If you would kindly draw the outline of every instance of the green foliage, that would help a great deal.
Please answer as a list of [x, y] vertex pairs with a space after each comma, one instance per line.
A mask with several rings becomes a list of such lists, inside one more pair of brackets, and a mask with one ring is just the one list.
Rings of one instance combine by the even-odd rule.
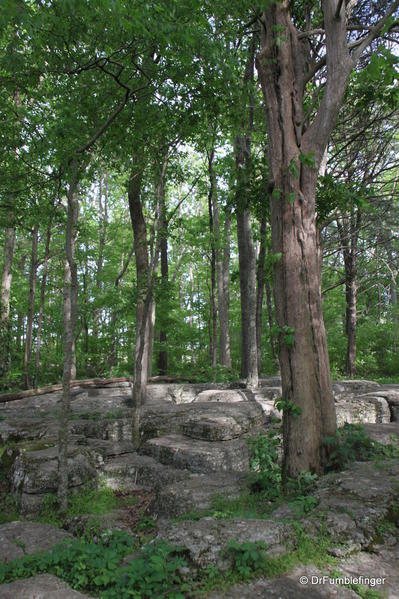
[[104, 486], [97, 487], [86, 487], [82, 490], [70, 495], [68, 503], [67, 515], [61, 515], [59, 508], [58, 497], [54, 494], [47, 494], [44, 499], [39, 515], [40, 521], [56, 525], [59, 525], [67, 518], [89, 514], [96, 516], [105, 514], [126, 504], [126, 499], [116, 495], [114, 490]]
[[284, 400], [281, 398], [277, 398], [274, 402], [275, 407], [280, 411], [284, 413], [292, 415], [294, 419], [302, 413], [302, 409], [296, 403], [291, 400]]
[[279, 433], [275, 431], [270, 431], [266, 434], [261, 434], [248, 440], [250, 451], [250, 468], [254, 473], [252, 477], [250, 487], [253, 492], [261, 492], [265, 499], [275, 499], [281, 494], [281, 466], [279, 462], [279, 448], [281, 443]]
[[337, 431], [336, 435], [324, 438], [324, 444], [327, 449], [329, 457], [328, 470], [340, 470], [346, 467], [352, 461], [365, 461], [379, 457], [399, 457], [399, 448], [391, 444], [384, 445], [369, 438], [363, 426], [358, 424], [351, 424], [345, 423], [344, 426]]
[[266, 570], [268, 564], [268, 560], [266, 551], [267, 547], [264, 542], [247, 542], [240, 544], [233, 540], [229, 544], [226, 553], [231, 558], [233, 570], [236, 570], [243, 579], [249, 578], [252, 574]]

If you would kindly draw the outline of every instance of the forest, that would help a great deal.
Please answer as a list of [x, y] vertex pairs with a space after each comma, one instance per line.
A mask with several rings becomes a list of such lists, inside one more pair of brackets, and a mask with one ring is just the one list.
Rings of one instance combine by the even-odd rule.
[[[0, 116], [1, 120], [0, 193], [1, 292], [0, 303], [0, 392], [9, 394], [62, 382], [66, 413], [73, 379], [132, 377], [132, 405], [138, 408], [145, 399], [147, 380], [226, 381], [244, 380], [248, 388], [256, 388], [261, 377], [281, 372], [283, 386], [285, 467], [288, 474], [322, 470], [321, 438], [335, 430], [331, 378], [364, 378], [394, 382], [399, 380], [398, 231], [399, 214], [398, 163], [398, 1], [263, 1], [256, 7], [241, 0], [86, 0], [3, 0], [0, 13]], [[298, 457], [297, 448], [307, 437], [306, 448]]]

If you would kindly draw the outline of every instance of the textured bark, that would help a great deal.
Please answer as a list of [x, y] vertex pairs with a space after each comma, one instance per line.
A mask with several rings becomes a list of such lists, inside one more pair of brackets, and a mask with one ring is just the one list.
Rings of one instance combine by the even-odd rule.
[[266, 277], [265, 286], [266, 296], [266, 300], [268, 319], [269, 334], [271, 355], [276, 369], [279, 369], [278, 349], [276, 347], [276, 341], [275, 336], [273, 330], [274, 320], [274, 316], [272, 300], [272, 292], [269, 280]]
[[216, 195], [215, 193], [212, 201], [213, 217], [213, 226], [215, 243], [216, 261], [217, 294], [218, 304], [219, 328], [219, 361], [220, 365], [230, 369], [231, 365], [230, 339], [229, 324], [229, 306], [230, 302], [229, 293], [230, 242], [231, 216], [230, 210], [226, 208], [223, 236], [221, 231], [219, 207]]
[[[102, 171], [100, 169], [99, 180], [98, 209], [99, 219], [98, 233], [99, 247], [96, 272], [96, 286], [97, 294], [99, 294], [102, 286], [104, 263], [104, 252], [106, 241], [108, 218], [108, 174], [103, 175]], [[97, 307], [94, 311], [93, 320], [93, 335], [97, 340], [99, 331], [99, 323], [100, 311]]]
[[242, 351], [241, 376], [247, 380], [248, 387], [257, 387], [258, 383], [257, 348], [256, 325], [256, 263], [255, 250], [252, 233], [250, 212], [246, 209], [237, 211], [237, 230], [239, 261], [240, 289], [241, 305], [241, 345]]
[[[289, 476], [296, 477], [300, 471], [322, 472], [326, 459], [323, 437], [334, 433], [336, 429], [335, 409], [321, 304], [320, 281], [315, 214], [315, 199], [318, 170], [341, 105], [349, 73], [353, 65], [346, 42], [346, 20], [344, 8], [336, 18], [337, 2], [332, 0], [322, 2], [326, 35], [326, 54], [327, 76], [323, 97], [316, 117], [307, 130], [303, 129], [304, 120], [302, 111], [308, 51], [306, 39], [300, 40], [297, 31], [291, 22], [288, 0], [269, 5], [263, 14], [262, 47], [257, 62], [265, 103], [269, 150], [269, 178], [271, 182], [271, 216], [273, 253], [281, 255], [274, 268], [274, 283], [275, 303], [280, 334], [280, 361], [285, 408], [283, 422], [284, 446], [283, 470], [285, 481]], [[311, 155], [314, 163], [306, 166], [301, 160], [301, 155]]]
[[[130, 178], [128, 192], [129, 207], [134, 237], [134, 248], [136, 264], [137, 286], [136, 315], [136, 340], [134, 362], [134, 379], [132, 397], [133, 406], [139, 417], [140, 407], [145, 398], [148, 366], [148, 322], [149, 302], [145, 305], [149, 287], [149, 260], [148, 256], [146, 223], [144, 218], [141, 197], [142, 172], [138, 170], [133, 170]], [[135, 444], [139, 443], [136, 430]]]
[[48, 268], [48, 264], [50, 253], [51, 230], [52, 224], [50, 221], [47, 229], [43, 265], [40, 293], [39, 309], [37, 329], [36, 340], [35, 367], [34, 382], [34, 386], [37, 390], [38, 384], [38, 376], [40, 364], [41, 343], [44, 309]]
[[214, 228], [213, 205], [216, 200], [216, 177], [213, 166], [214, 156], [214, 147], [208, 153], [208, 166], [209, 182], [208, 203], [209, 225], [211, 252], [211, 276], [210, 299], [210, 326], [209, 330], [210, 340], [210, 356], [212, 369], [215, 369], [217, 364], [217, 313], [216, 290], [216, 254]]
[[350, 213], [344, 212], [340, 218], [336, 219], [341, 248], [344, 261], [345, 275], [345, 291], [346, 301], [345, 332], [347, 336], [347, 347], [345, 371], [348, 376], [353, 376], [357, 374], [356, 361], [356, 338], [357, 316], [357, 283], [356, 279], [357, 269], [357, 248], [361, 225], [362, 217], [360, 210], [355, 211], [353, 209]]
[[32, 350], [33, 321], [35, 312], [36, 283], [37, 277], [38, 244], [38, 227], [35, 227], [32, 232], [32, 245], [29, 278], [29, 296], [27, 320], [25, 344], [23, 362], [23, 376], [24, 388], [27, 389], [31, 386], [30, 381], [30, 370]]
[[244, 76], [244, 86], [249, 88], [247, 107], [245, 107], [246, 117], [242, 122], [240, 135], [235, 138], [236, 182], [236, 211], [240, 286], [241, 308], [241, 376], [245, 378], [249, 387], [258, 387], [258, 381], [256, 322], [256, 260], [251, 223], [251, 216], [247, 205], [248, 201], [251, 172], [251, 138], [253, 126], [253, 98], [252, 87], [254, 79], [255, 36], [250, 45]]
[[260, 228], [260, 242], [256, 275], [256, 328], [257, 350], [257, 357], [258, 371], [259, 377], [261, 372], [262, 346], [262, 314], [265, 278], [264, 273], [266, 253], [266, 217], [264, 216], [261, 221]]
[[10, 364], [10, 327], [9, 323], [10, 311], [10, 297], [12, 278], [12, 268], [14, 253], [16, 236], [14, 227], [8, 227], [5, 231], [4, 254], [0, 295], [0, 376], [4, 376], [8, 372]]
[[[164, 178], [167, 163], [163, 162], [165, 167], [162, 171], [159, 184], [159, 190], [158, 192], [160, 208], [160, 251], [161, 273], [161, 283], [163, 291], [163, 297], [168, 296], [169, 275], [168, 262], [168, 225], [166, 211]], [[167, 340], [167, 331], [163, 318], [161, 318], [161, 329], [159, 335], [160, 347], [157, 366], [159, 375], [166, 375], [168, 367]]]
[[[115, 366], [117, 362], [118, 357], [117, 350], [117, 320], [118, 314], [116, 309], [113, 309], [111, 319], [111, 342], [109, 359], [109, 363], [111, 368]], [[115, 291], [117, 292], [120, 283], [126, 273], [132, 257], [134, 253], [134, 244], [129, 253], [125, 262], [122, 255], [122, 266], [121, 270], [115, 280], [114, 285]]]
[[76, 233], [79, 209], [77, 192], [78, 176], [78, 168], [76, 162], [72, 166], [73, 171], [67, 195], [67, 217], [65, 243], [65, 265], [63, 299], [63, 316], [64, 326], [63, 349], [64, 357], [61, 408], [59, 422], [58, 451], [59, 476], [58, 485], [58, 495], [61, 512], [66, 512], [68, 501], [68, 447], [70, 403], [70, 394], [73, 365], [73, 354], [75, 342], [75, 331], [77, 315], [77, 294], [78, 290], [77, 275], [77, 267], [75, 257]]

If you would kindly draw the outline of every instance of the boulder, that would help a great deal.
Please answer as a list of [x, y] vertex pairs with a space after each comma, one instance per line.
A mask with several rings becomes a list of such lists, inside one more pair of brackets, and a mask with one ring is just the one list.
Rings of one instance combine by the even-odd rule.
[[[17, 521], [0, 525], [0, 560], [7, 562], [20, 558], [26, 555], [35, 553], [41, 551], [46, 551], [58, 544], [73, 539], [72, 535], [65, 531], [49, 525], [33, 522], [24, 522]], [[0, 592], [0, 597], [4, 596]]]
[[244, 393], [240, 390], [214, 390], [208, 389], [201, 392], [195, 397], [194, 402], [212, 402], [233, 403], [247, 401], [247, 398]]
[[90, 599], [89, 596], [74, 590], [61, 580], [55, 576], [47, 574], [42, 574], [37, 576], [15, 581], [9, 584], [0, 585], [0, 597], [3, 599]]
[[[11, 492], [15, 493], [22, 513], [35, 513], [40, 507], [46, 494], [56, 492], [58, 484], [58, 447], [50, 447], [37, 451], [26, 451], [20, 450], [16, 452], [15, 459], [11, 469]], [[68, 452], [68, 480], [69, 488], [76, 488], [95, 480], [97, 476], [94, 455], [87, 448], [76, 446], [71, 446]]]
[[349, 397], [345, 396], [336, 399], [336, 403], [337, 425], [342, 427], [345, 422], [353, 424], [368, 423], [385, 423], [390, 422], [391, 416], [388, 403], [384, 397], [377, 396], [373, 394]]
[[181, 435], [169, 435], [146, 441], [140, 449], [141, 453], [151, 456], [161, 463], [178, 468], [186, 469], [198, 473], [205, 473], [221, 471], [230, 471], [241, 472], [249, 470], [249, 452], [248, 445], [245, 439], [236, 439], [229, 441], [213, 442], [190, 439]]

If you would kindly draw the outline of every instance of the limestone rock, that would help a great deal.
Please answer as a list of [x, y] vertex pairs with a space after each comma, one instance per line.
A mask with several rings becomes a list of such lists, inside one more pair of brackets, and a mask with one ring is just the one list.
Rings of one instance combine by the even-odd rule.
[[368, 423], [385, 423], [390, 422], [391, 416], [388, 402], [383, 397], [372, 395], [355, 396], [350, 397], [344, 396], [336, 400], [337, 425], [342, 427], [345, 422], [353, 424]]
[[129, 454], [107, 459], [102, 469], [102, 474], [105, 479], [106, 485], [112, 488], [124, 490], [133, 489], [138, 485], [150, 489], [158, 489], [177, 482], [188, 477], [190, 473], [186, 470], [178, 469], [168, 466], [163, 465], [150, 456], [135, 454]]
[[249, 452], [248, 445], [245, 439], [236, 439], [229, 441], [211, 442], [190, 439], [181, 435], [169, 435], [147, 441], [140, 449], [141, 453], [151, 456], [161, 463], [178, 468], [187, 469], [192, 472], [203, 473], [222, 471], [230, 471], [241, 472], [249, 470]]
[[89, 596], [74, 590], [61, 580], [55, 576], [46, 574], [42, 574], [37, 576], [15, 581], [9, 584], [0, 585], [0, 597], [3, 599], [90, 599]]
[[196, 510], [200, 511], [208, 509], [211, 505], [213, 498], [218, 495], [222, 495], [226, 499], [232, 499], [239, 496], [244, 483], [242, 475], [231, 473], [223, 473], [219, 472], [215, 474], [208, 475], [204, 474], [193, 474], [181, 481], [175, 482], [164, 487], [160, 487], [153, 508], [153, 513], [158, 516], [172, 517]]
[[23, 557], [23, 556], [41, 551], [45, 551], [62, 542], [67, 541], [73, 538], [71, 534], [50, 525], [33, 522], [24, 522], [16, 521], [9, 523], [0, 525], [0, 560], [7, 562]]
[[333, 392], [336, 397], [343, 396], [358, 395], [373, 392], [381, 389], [381, 385], [375, 381], [359, 380], [341, 380], [333, 383]]
[[[58, 484], [58, 450], [56, 446], [37, 451], [20, 451], [14, 462], [11, 472], [11, 490], [19, 500], [21, 513], [33, 513], [39, 508], [44, 498], [45, 494], [55, 492]], [[96, 479], [97, 475], [93, 456], [86, 448], [71, 446], [68, 453], [68, 483], [70, 488], [76, 488]]]
[[262, 579], [254, 582], [235, 585], [229, 589], [224, 593], [215, 592], [210, 594], [208, 599], [308, 599], [331, 599], [335, 598], [344, 599], [354, 599], [359, 597], [355, 592], [349, 589], [332, 584], [312, 585], [311, 583], [303, 584], [299, 582], [301, 578], [305, 576], [310, 580], [312, 576], [322, 579], [323, 573], [312, 567], [302, 567], [296, 569], [288, 576], [272, 579]]
[[196, 567], [205, 567], [209, 565], [216, 565], [221, 569], [226, 569], [231, 565], [230, 560], [225, 551], [232, 540], [239, 543], [250, 542], [264, 542], [267, 547], [267, 554], [274, 555], [284, 553], [286, 549], [286, 544], [293, 542], [294, 537], [290, 526], [281, 522], [269, 520], [241, 520], [237, 519], [227, 520], [217, 520], [213, 518], [203, 518], [198, 521], [187, 521], [173, 525], [166, 523], [160, 525], [159, 537], [166, 540], [172, 545], [183, 546], [187, 549], [190, 561]]
[[372, 439], [376, 441], [385, 445], [390, 444], [399, 444], [399, 421], [397, 422], [386, 423], [380, 424], [375, 424], [369, 423], [364, 425], [367, 435]]

